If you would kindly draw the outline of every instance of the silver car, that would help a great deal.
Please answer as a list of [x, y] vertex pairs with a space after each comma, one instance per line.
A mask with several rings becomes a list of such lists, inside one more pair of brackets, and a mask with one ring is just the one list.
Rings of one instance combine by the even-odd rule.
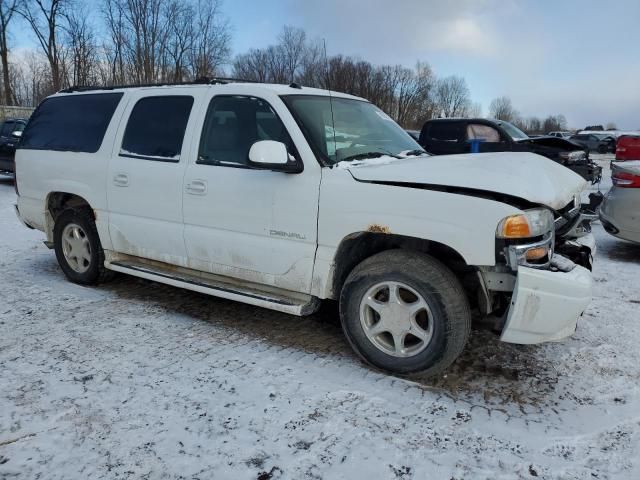
[[640, 161], [628, 161], [623, 163], [619, 162], [612, 163], [612, 176], [613, 186], [605, 197], [600, 207], [600, 218], [603, 226], [607, 232], [617, 237], [634, 242], [640, 243]]

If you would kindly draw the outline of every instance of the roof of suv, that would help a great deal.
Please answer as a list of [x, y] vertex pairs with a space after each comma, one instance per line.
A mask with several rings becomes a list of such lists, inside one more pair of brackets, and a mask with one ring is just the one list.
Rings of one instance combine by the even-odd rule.
[[300, 86], [296, 84], [289, 85], [251, 82], [233, 81], [235, 82], [191, 83], [168, 84], [133, 86], [77, 87], [72, 87], [57, 92], [54, 96], [74, 94], [100, 93], [142, 90], [150, 90], [165, 89], [169, 90], [178, 89], [195, 89], [210, 88], [223, 91], [228, 90], [237, 91], [239, 86], [244, 91], [255, 90], [256, 92], [265, 91], [279, 95], [306, 95], [329, 96], [340, 98], [345, 98], [369, 102], [366, 99], [359, 97], [343, 93], [321, 89]]

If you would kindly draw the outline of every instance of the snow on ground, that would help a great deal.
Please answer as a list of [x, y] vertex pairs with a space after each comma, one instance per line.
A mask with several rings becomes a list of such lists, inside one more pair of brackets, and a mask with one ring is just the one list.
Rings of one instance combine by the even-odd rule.
[[[640, 479], [640, 290], [640, 247], [617, 240], [595, 225], [599, 249], [595, 272], [595, 298], [571, 340], [533, 347], [502, 344], [489, 332], [475, 331], [465, 353], [444, 377], [434, 380], [396, 378], [367, 368], [351, 352], [342, 335], [331, 305], [312, 317], [302, 319], [123, 276], [96, 289], [67, 283], [40, 233], [22, 227], [13, 214], [14, 190], [10, 180], [0, 181], [0, 479], [97, 479], [128, 478], [162, 479], [501, 479], [522, 478], [573, 479]], [[598, 159], [608, 172], [608, 156]]]

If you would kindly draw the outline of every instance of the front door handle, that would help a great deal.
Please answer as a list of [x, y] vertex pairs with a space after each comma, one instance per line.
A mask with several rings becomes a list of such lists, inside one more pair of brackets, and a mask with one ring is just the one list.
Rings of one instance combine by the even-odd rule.
[[202, 180], [193, 180], [186, 185], [186, 189], [187, 193], [194, 195], [205, 195], [207, 192], [207, 185], [206, 181]]
[[127, 187], [129, 184], [129, 179], [127, 175], [122, 173], [117, 173], [113, 178], [113, 183], [117, 186], [123, 187]]

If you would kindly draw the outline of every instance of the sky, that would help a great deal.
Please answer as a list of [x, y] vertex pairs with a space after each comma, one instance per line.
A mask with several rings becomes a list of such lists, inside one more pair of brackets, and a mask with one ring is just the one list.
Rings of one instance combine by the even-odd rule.
[[[438, 76], [459, 75], [466, 79], [474, 102], [480, 102], [486, 116], [492, 98], [505, 95], [511, 98], [516, 109], [525, 117], [564, 114], [571, 128], [582, 128], [587, 125], [613, 122], [621, 129], [640, 129], [640, 0], [452, 0], [224, 0], [223, 10], [233, 28], [233, 54], [275, 43], [284, 24], [303, 28], [311, 39], [325, 39], [329, 55], [341, 53], [367, 60], [375, 64], [399, 64], [412, 67], [419, 61], [427, 61]], [[33, 43], [25, 27], [14, 41], [18, 49]]]
[[283, 24], [304, 28], [311, 38], [325, 38], [329, 55], [339, 53], [359, 57], [377, 64], [401, 64], [412, 68], [418, 61], [427, 61], [439, 76], [460, 75], [467, 80], [473, 100], [481, 103], [485, 115], [492, 99], [504, 95], [509, 96], [522, 116], [542, 116], [563, 113], [571, 127], [581, 128], [587, 125], [614, 122], [620, 129], [640, 129], [640, 0], [520, 0], [305, 0], [227, 0], [223, 8], [233, 27], [233, 52], [238, 53], [275, 42]]

